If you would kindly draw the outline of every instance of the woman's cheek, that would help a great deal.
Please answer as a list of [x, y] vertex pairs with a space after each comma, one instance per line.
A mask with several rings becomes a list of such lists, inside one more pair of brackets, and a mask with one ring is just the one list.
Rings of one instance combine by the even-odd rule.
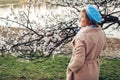
[[81, 26], [85, 27], [84, 26], [85, 22], [83, 21], [85, 20], [81, 20]]

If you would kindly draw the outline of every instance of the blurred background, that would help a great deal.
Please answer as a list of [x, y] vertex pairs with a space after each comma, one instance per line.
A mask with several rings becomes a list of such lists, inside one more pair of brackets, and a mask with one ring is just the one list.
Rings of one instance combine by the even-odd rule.
[[96, 6], [99, 10], [102, 16], [102, 23], [98, 25], [105, 31], [107, 38], [107, 42], [108, 44], [106, 50], [103, 51], [100, 56], [101, 70], [99, 80], [119, 80], [120, 78], [120, 71], [119, 67], [120, 63], [120, 0], [0, 0], [0, 80], [65, 80], [66, 74], [66, 69], [70, 59], [72, 53], [71, 42], [72, 38], [76, 35], [80, 28], [81, 27], [79, 23], [78, 18], [80, 15], [81, 8], [85, 7], [87, 4], [91, 4]]

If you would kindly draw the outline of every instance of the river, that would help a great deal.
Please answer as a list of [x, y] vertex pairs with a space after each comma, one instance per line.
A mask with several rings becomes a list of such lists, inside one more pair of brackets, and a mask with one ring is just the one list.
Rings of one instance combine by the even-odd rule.
[[[52, 12], [54, 13], [62, 16], [63, 15], [67, 17], [65, 19], [63, 16], [63, 20], [67, 20], [65, 21], [69, 20], [70, 17], [65, 15], [69, 14], [70, 9], [66, 7], [67, 8], [63, 8], [61, 7], [55, 8], [47, 9], [45, 5], [44, 5], [40, 7], [31, 7], [31, 11], [30, 9], [31, 12], [30, 17], [29, 17], [31, 21], [37, 21], [35, 22], [40, 23], [41, 26], [46, 26], [46, 23], [44, 18], [40, 18], [44, 16], [45, 18], [46, 16], [44, 15], [49, 14]], [[15, 17], [11, 16], [12, 11], [15, 12], [16, 16], [17, 15], [21, 13], [19, 12], [26, 11], [27, 8], [28, 7], [23, 5], [22, 7], [16, 7], [14, 8], [13, 6], [5, 7], [1, 7], [0, 10], [0, 17], [5, 17], [9, 16], [10, 19], [14, 20], [14, 18]], [[120, 31], [116, 30], [113, 30], [112, 27], [105, 30], [105, 31], [108, 37], [111, 37], [120, 38]], [[19, 25], [12, 22], [11, 22], [7, 23], [7, 24], [11, 25], [11, 27], [15, 27], [19, 26]], [[0, 21], [0, 26], [5, 26], [6, 24], [6, 23], [5, 21], [1, 20]], [[65, 10], [69, 10], [68, 13], [66, 12], [65, 11]], [[74, 16], [73, 14], [72, 16]]]

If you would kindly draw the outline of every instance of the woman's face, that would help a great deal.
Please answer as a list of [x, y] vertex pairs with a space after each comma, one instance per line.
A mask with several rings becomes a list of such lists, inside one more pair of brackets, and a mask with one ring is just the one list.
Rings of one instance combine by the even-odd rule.
[[85, 11], [86, 10], [81, 10], [80, 15], [79, 21], [81, 26], [81, 27], [85, 27], [89, 25], [89, 19], [88, 19], [86, 14]]

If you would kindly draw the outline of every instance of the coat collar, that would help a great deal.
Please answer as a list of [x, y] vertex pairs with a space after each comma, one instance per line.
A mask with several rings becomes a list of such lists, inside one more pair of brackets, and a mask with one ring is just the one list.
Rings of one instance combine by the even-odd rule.
[[81, 27], [80, 31], [78, 32], [84, 32], [82, 33], [86, 32], [84, 33], [91, 32], [95, 32], [103, 30], [100, 28], [102, 27], [92, 27], [92, 24], [91, 26]]

